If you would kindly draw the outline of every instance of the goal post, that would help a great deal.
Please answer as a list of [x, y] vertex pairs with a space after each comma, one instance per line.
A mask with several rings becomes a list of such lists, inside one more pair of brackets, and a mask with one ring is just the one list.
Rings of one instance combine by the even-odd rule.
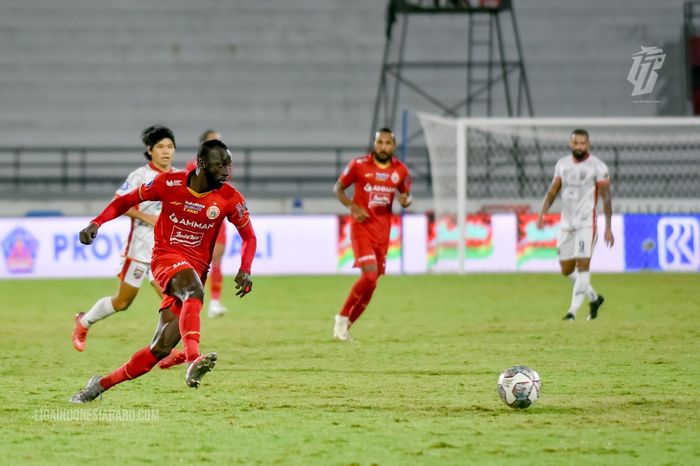
[[572, 130], [581, 128], [590, 132], [590, 152], [608, 165], [616, 212], [672, 211], [700, 209], [700, 134], [700, 118], [451, 118], [418, 112], [428, 150], [436, 222], [443, 220], [456, 227], [450, 239], [451, 259], [455, 264], [455, 271], [463, 273], [469, 256], [467, 249], [467, 216], [481, 211], [526, 209], [536, 213], [552, 178], [555, 162], [570, 153], [569, 140]]

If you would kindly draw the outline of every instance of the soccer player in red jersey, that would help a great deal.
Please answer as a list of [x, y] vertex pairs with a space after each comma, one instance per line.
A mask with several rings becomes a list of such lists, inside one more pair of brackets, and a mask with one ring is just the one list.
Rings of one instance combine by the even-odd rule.
[[[210, 272], [208, 277], [210, 288], [210, 299], [207, 313], [209, 318], [218, 317], [227, 311], [226, 307], [221, 304], [221, 293], [223, 281], [223, 276], [221, 268], [221, 262], [225, 251], [226, 239], [226, 228], [224, 223], [222, 226], [217, 237], [213, 252], [213, 255]], [[218, 131], [211, 129], [207, 129], [201, 134], [199, 140], [200, 144], [210, 140], [216, 139], [221, 140], [221, 135]], [[186, 165], [185, 171], [192, 170], [196, 168], [197, 161], [196, 158], [189, 161]], [[163, 361], [161, 361], [161, 368], [163, 365]]]
[[[225, 251], [226, 239], [226, 224], [222, 223], [213, 251], [210, 272], [208, 276], [208, 280], [210, 285], [210, 298], [208, 310], [208, 317], [211, 318], [217, 317], [225, 313], [227, 309], [220, 302], [223, 279], [221, 267], [221, 262]], [[174, 348], [169, 355], [161, 360], [158, 365], [162, 369], [167, 369], [185, 362], [186, 358], [184, 351]], [[221, 136], [219, 132], [212, 129], [208, 129], [201, 134], [199, 140], [200, 144], [210, 140], [221, 140]], [[197, 159], [196, 157], [186, 163], [185, 171], [195, 170], [197, 166]]]
[[122, 366], [104, 377], [95, 376], [90, 379], [86, 387], [71, 397], [70, 402], [83, 403], [92, 401], [114, 385], [144, 375], [169, 354], [182, 337], [187, 361], [185, 380], [187, 386], [197, 388], [203, 376], [213, 368], [218, 356], [213, 352], [201, 355], [199, 350], [200, 330], [200, 316], [204, 295], [204, 286], [217, 234], [225, 217], [235, 225], [242, 238], [241, 266], [235, 278], [238, 297], [243, 297], [252, 290], [250, 271], [256, 248], [256, 239], [243, 196], [234, 188], [225, 182], [229, 176], [231, 165], [231, 155], [226, 145], [217, 139], [201, 144], [197, 157], [198, 165], [196, 171], [164, 173], [130, 193], [114, 199], [80, 234], [82, 244], [92, 244], [102, 224], [119, 216], [135, 205], [147, 200], [162, 202], [162, 210], [154, 229], [155, 244], [151, 264], [153, 274], [164, 291], [165, 296], [160, 306], [160, 318], [151, 344], [138, 351]]
[[[379, 276], [385, 273], [386, 258], [389, 242], [391, 222], [391, 209], [395, 193], [399, 192], [399, 204], [406, 209], [413, 202], [410, 193], [410, 177], [407, 166], [393, 156], [396, 145], [395, 136], [389, 128], [382, 128], [375, 134], [374, 151], [351, 161], [340, 176], [333, 189], [338, 200], [349, 209], [353, 217], [351, 228], [351, 239], [356, 266], [361, 268], [361, 276], [354, 284], [339, 314], [335, 318], [333, 337], [342, 341], [352, 341], [349, 331], [350, 326], [360, 317], [369, 303], [376, 287]], [[351, 200], [344, 191], [354, 184], [354, 195]]]

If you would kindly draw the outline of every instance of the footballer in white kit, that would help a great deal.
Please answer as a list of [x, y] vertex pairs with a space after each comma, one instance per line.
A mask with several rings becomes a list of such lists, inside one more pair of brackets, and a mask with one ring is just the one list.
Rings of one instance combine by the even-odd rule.
[[598, 199], [598, 189], [599, 183], [608, 183], [609, 178], [607, 166], [599, 159], [592, 155], [588, 154], [579, 162], [571, 155], [562, 158], [556, 163], [554, 177], [561, 179], [561, 212], [560, 233], [557, 243], [559, 260], [565, 260], [579, 258], [590, 258], [596, 239], [596, 206]]
[[604, 240], [607, 246], [612, 247], [614, 242], [611, 226], [612, 211], [608, 169], [602, 161], [589, 153], [589, 135], [585, 129], [574, 129], [571, 134], [569, 143], [572, 155], [559, 159], [555, 167], [554, 178], [545, 196], [537, 221], [538, 228], [544, 227], [544, 218], [556, 197], [561, 191], [561, 208], [560, 231], [557, 244], [561, 273], [569, 278], [573, 284], [572, 299], [564, 320], [575, 320], [576, 314], [584, 299], [588, 298], [590, 309], [588, 320], [595, 319], [604, 300], [603, 296], [596, 293], [590, 283], [590, 260], [596, 239], [596, 208], [599, 196], [603, 203], [605, 222]]
[[[119, 274], [119, 278], [134, 287], [140, 287], [145, 277], [151, 277], [150, 266], [152, 251], [154, 244], [154, 227], [141, 219], [131, 218], [131, 229], [123, 251]], [[161, 171], [150, 162], [130, 173], [123, 185], [116, 192], [117, 197], [126, 194], [140, 186], [153, 180]], [[136, 207], [140, 212], [158, 217], [162, 207], [160, 202], [144, 201]]]
[[[131, 219], [131, 228], [122, 255], [122, 261], [118, 275], [119, 282], [116, 294], [98, 299], [88, 311], [76, 314], [72, 342], [76, 351], [84, 351], [88, 329], [95, 323], [121, 311], [127, 310], [137, 295], [144, 280], [148, 278], [157, 294], [162, 298], [162, 290], [152, 278], [150, 267], [154, 238], [154, 226], [161, 211], [161, 203], [146, 201], [126, 212]], [[156, 125], [146, 128], [140, 135], [146, 150], [143, 154], [149, 163], [129, 173], [126, 180], [116, 192], [117, 197], [128, 194], [143, 184], [153, 180], [158, 174], [172, 171], [172, 162], [175, 151], [175, 140], [173, 132], [167, 127]]]

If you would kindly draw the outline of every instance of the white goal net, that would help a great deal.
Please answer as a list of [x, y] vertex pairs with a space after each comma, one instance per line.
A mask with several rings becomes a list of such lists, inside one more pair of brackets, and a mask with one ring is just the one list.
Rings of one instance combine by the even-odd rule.
[[700, 118], [449, 118], [419, 113], [428, 149], [436, 222], [445, 221], [456, 226], [455, 255], [457, 270], [463, 271], [466, 258], [466, 215], [482, 211], [531, 209], [536, 212], [552, 178], [556, 160], [571, 153], [568, 144], [572, 130], [579, 128], [586, 129], [590, 135], [591, 152], [606, 163], [609, 170], [613, 200], [619, 211], [673, 211], [700, 212]]

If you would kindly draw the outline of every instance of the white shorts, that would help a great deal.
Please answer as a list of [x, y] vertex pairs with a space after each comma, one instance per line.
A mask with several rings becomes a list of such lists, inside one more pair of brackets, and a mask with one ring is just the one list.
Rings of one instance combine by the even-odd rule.
[[584, 227], [573, 230], [561, 230], [557, 242], [557, 248], [558, 256], [560, 261], [581, 258], [591, 258], [593, 248], [597, 239], [593, 227]]
[[126, 257], [122, 257], [120, 272], [117, 276], [120, 280], [136, 288], [140, 288], [145, 278], [148, 277], [149, 281], [153, 280], [150, 268], [150, 264], [136, 261]]

